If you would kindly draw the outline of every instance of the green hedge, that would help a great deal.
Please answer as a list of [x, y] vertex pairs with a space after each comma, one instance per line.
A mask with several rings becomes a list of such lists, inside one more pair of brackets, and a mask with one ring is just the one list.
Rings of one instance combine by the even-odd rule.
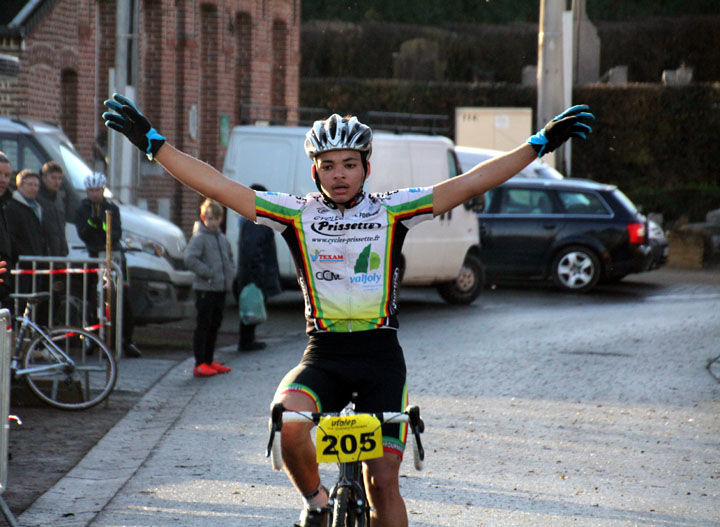
[[[617, 185], [637, 203], [642, 204], [646, 211], [661, 212], [670, 222], [686, 213], [691, 221], [704, 221], [705, 212], [720, 207], [720, 83], [676, 88], [634, 84], [623, 86], [597, 85], [574, 89], [574, 101], [589, 104], [597, 119], [591, 139], [585, 142], [575, 141], [573, 145], [573, 175]], [[454, 113], [457, 106], [515, 106], [536, 108], [536, 89], [512, 84], [431, 83], [390, 80], [326, 79], [302, 79], [301, 84], [301, 105], [344, 114], [362, 114], [368, 110], [447, 115], [454, 131]]]
[[[304, 23], [301, 29], [302, 54], [301, 77], [318, 77], [393, 78], [393, 55], [404, 41], [416, 38], [425, 38], [438, 43], [440, 59], [446, 66], [444, 80], [463, 82], [478, 80], [519, 83], [523, 66], [537, 64], [537, 24], [519, 23], [504, 25], [455, 23], [432, 27], [398, 23], [367, 22], [363, 23], [321, 22]], [[630, 82], [660, 82], [663, 69], [677, 69], [683, 62], [694, 68], [694, 79], [699, 82], [720, 81], [720, 15], [657, 18], [620, 22], [600, 22], [596, 24], [601, 43], [600, 75], [617, 65], [627, 65]]]
[[[365, 0], [361, 2], [357, 0], [305, 0], [302, 5], [302, 14], [303, 22], [318, 19], [352, 21], [370, 21], [405, 22], [417, 24], [438, 24], [448, 22], [507, 23], [516, 21], [537, 22], [539, 17], [539, 2], [522, 1], [476, 0]], [[674, 16], [696, 14], [717, 14], [720, 9], [717, 0], [662, 0], [587, 0], [587, 10], [591, 18], [601, 20], [624, 20], [631, 17], [666, 16]]]

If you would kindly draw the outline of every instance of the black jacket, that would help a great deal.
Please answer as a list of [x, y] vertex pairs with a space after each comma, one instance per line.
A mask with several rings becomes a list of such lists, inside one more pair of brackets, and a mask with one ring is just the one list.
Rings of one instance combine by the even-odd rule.
[[75, 224], [80, 238], [86, 244], [90, 257], [97, 257], [99, 253], [105, 251], [106, 245], [105, 223], [106, 211], [109, 210], [112, 216], [111, 239], [113, 252], [121, 250], [120, 239], [121, 241], [122, 228], [119, 208], [113, 203], [105, 199], [97, 206], [93, 206], [88, 198], [82, 200], [80, 205], [75, 214]]
[[9, 268], [14, 265], [15, 261], [12, 249], [12, 244], [5, 213], [5, 200], [0, 199], [0, 261], [6, 261]]
[[279, 279], [279, 273], [276, 249], [273, 231], [269, 227], [259, 225], [240, 217], [239, 222], [238, 259], [238, 270], [235, 290], [236, 296], [247, 283], [254, 282], [262, 290], [265, 298], [278, 294], [282, 291]]
[[43, 256], [47, 256], [47, 244], [42, 224], [40, 219], [18, 191], [13, 191], [13, 199], [7, 202], [5, 208], [5, 216], [11, 240], [13, 254], [16, 256], [26, 255]]
[[42, 218], [42, 222], [48, 247], [48, 255], [53, 256], [66, 256], [69, 252], [65, 233], [66, 217], [64, 194], [62, 190], [52, 193], [41, 183], [39, 194], [37, 200], [41, 204], [43, 212]]

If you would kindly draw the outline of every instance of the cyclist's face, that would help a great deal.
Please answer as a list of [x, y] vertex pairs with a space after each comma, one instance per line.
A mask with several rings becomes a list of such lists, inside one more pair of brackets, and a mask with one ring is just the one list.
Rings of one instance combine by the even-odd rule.
[[98, 204], [103, 201], [104, 193], [104, 187], [100, 187], [98, 188], [90, 188], [86, 189], [88, 198], [91, 203]]
[[[346, 202], [353, 198], [359, 191], [363, 184], [365, 176], [360, 153], [353, 150], [338, 150], [320, 154], [316, 159], [316, 175], [324, 192], [334, 201], [338, 203]], [[368, 162], [368, 176], [370, 171], [370, 167]]]

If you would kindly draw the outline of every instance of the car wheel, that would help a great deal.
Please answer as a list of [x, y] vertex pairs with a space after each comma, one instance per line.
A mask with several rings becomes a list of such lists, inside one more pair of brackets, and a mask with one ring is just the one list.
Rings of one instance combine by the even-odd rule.
[[552, 264], [553, 280], [554, 284], [559, 288], [565, 291], [579, 293], [583, 293], [592, 289], [597, 283], [600, 277], [600, 264], [598, 259], [592, 250], [581, 246], [570, 246], [560, 251], [555, 257]]
[[475, 300], [479, 295], [484, 287], [485, 277], [484, 267], [480, 259], [470, 253], [466, 256], [456, 281], [440, 284], [437, 288], [440, 295], [446, 302], [452, 304], [468, 304]]

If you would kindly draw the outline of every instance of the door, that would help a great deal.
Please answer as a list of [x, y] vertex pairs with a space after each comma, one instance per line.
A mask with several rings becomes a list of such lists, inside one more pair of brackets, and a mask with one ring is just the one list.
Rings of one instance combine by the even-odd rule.
[[478, 214], [481, 244], [481, 257], [489, 274], [517, 277], [540, 276], [545, 268], [545, 259], [552, 244], [560, 229], [560, 218], [551, 192], [545, 189], [520, 188], [504, 186], [495, 189], [489, 193], [487, 212]]

